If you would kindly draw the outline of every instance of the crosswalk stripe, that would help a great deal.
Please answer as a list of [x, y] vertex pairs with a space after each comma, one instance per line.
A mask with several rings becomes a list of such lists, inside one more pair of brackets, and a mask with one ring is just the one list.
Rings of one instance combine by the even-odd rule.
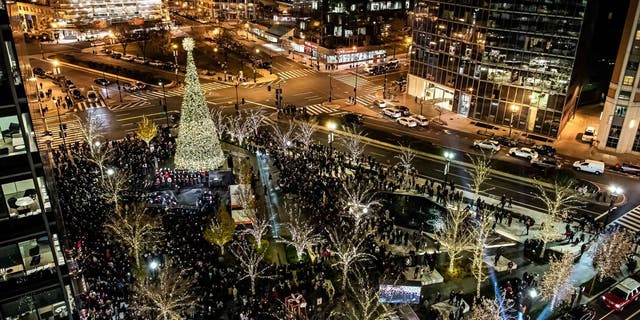
[[[351, 86], [355, 86], [355, 79], [356, 79], [355, 75], [349, 74], [342, 74], [338, 75], [332, 77], [339, 81]], [[371, 82], [359, 76], [358, 77], [357, 82], [358, 88], [371, 85]]]
[[106, 103], [102, 100], [99, 100], [95, 103], [90, 103], [87, 101], [82, 101], [77, 103], [75, 107], [78, 111], [84, 111], [93, 108], [102, 108], [107, 107]]
[[[154, 99], [163, 98], [164, 96], [169, 97], [179, 96], [183, 94], [184, 90], [183, 87], [167, 89], [163, 92], [162, 90], [148, 91], [143, 91], [131, 93], [131, 95], [140, 99]], [[201, 87], [204, 92], [224, 89], [232, 87], [231, 85], [215, 82], [208, 83], [201, 83]]]
[[330, 113], [336, 111], [337, 109], [332, 108], [324, 106], [320, 104], [314, 104], [316, 105], [312, 105], [306, 106], [307, 110], [307, 113], [311, 115], [317, 115], [326, 113]]
[[[82, 136], [80, 129], [80, 123], [78, 119], [70, 119], [64, 122], [67, 126], [66, 133], [64, 140], [67, 144], [73, 144], [76, 142], [82, 142], [84, 138]], [[52, 134], [52, 140], [51, 144], [53, 148], [63, 144], [63, 140], [60, 136], [60, 128], [58, 124], [54, 125], [50, 125], [49, 128]], [[40, 150], [46, 150], [46, 144], [44, 139], [37, 139]]]
[[621, 216], [617, 219], [613, 221], [613, 223], [621, 226], [634, 232], [640, 231], [640, 206], [638, 206], [626, 213]]
[[285, 71], [277, 73], [278, 77], [282, 79], [289, 79], [303, 77], [308, 75], [317, 73], [317, 71], [312, 69], [297, 69], [295, 70]]
[[118, 110], [136, 109], [136, 108], [148, 105], [150, 105], [149, 101], [144, 100], [140, 100], [140, 101], [125, 103], [109, 107], [109, 109], [113, 111]]

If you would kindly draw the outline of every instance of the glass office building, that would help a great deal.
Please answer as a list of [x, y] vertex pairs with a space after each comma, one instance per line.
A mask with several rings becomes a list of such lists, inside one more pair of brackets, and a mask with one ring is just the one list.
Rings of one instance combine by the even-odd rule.
[[[73, 301], [71, 297], [71, 287], [66, 264], [60, 244], [63, 232], [53, 208], [57, 207], [48, 181], [45, 177], [48, 169], [43, 164], [46, 153], [40, 153], [35, 141], [25, 87], [27, 81], [21, 72], [23, 64], [17, 59], [16, 48], [13, 40], [8, 10], [5, 0], [0, 0], [0, 125], [2, 136], [0, 143], [0, 233], [0, 319], [18, 320], [55, 319], [72, 319]], [[20, 19], [16, 17], [15, 23], [20, 24]]]
[[576, 64], [587, 7], [587, 0], [568, 1], [564, 0], [445, 0], [423, 0], [417, 2], [414, 11], [412, 54], [407, 89], [409, 94], [425, 101], [425, 105], [455, 112], [473, 119], [504, 126], [512, 125], [514, 129], [549, 137], [556, 137], [572, 114], [580, 88], [580, 74], [577, 70]]

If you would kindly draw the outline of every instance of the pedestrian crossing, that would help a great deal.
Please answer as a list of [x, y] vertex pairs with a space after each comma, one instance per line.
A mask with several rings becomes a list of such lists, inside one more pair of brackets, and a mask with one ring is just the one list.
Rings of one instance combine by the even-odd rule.
[[94, 103], [92, 103], [87, 101], [83, 101], [77, 102], [73, 110], [77, 112], [81, 111], [85, 111], [92, 108], [103, 108], [107, 107], [106, 103], [102, 100], [101, 99]]
[[145, 100], [141, 100], [139, 101], [138, 101], [126, 103], [110, 106], [109, 109], [113, 111], [125, 110], [134, 109], [147, 106], [152, 104]]
[[313, 104], [315, 105], [310, 105], [306, 106], [307, 112], [307, 114], [312, 115], [317, 115], [331, 113], [332, 113], [338, 110], [337, 109], [325, 106], [321, 104]]
[[269, 82], [245, 84], [245, 85], [242, 86], [245, 88], [251, 89], [252, 88], [257, 88], [266, 87], [270, 85], [272, 87], [272, 91], [278, 84], [282, 84], [286, 83], [286, 80], [282, 79], [278, 79]]
[[[153, 99], [159, 99], [165, 97], [170, 97], [179, 96], [183, 95], [184, 89], [182, 86], [177, 88], [165, 89], [164, 91], [161, 89], [152, 90], [148, 90], [131, 93], [130, 95], [140, 99], [146, 100]], [[201, 83], [201, 87], [204, 92], [229, 88], [232, 86], [227, 84], [215, 82], [208, 83]]]
[[[47, 140], [51, 140], [51, 147], [56, 148], [64, 142], [68, 145], [78, 142], [82, 143], [84, 140], [81, 133], [81, 126], [80, 122], [77, 118], [73, 117], [74, 118], [69, 118], [63, 121], [66, 126], [65, 135], [64, 140], [60, 134], [62, 130], [57, 122], [56, 122], [49, 125], [49, 129], [52, 134], [50, 138], [41, 136], [37, 136], [37, 141], [38, 145], [41, 150], [47, 150]], [[39, 132], [44, 132], [44, 127], [43, 129]]]
[[313, 69], [297, 69], [295, 70], [285, 71], [277, 73], [278, 77], [281, 79], [288, 79], [299, 78], [307, 76], [311, 74], [315, 74], [319, 72]]
[[371, 94], [365, 94], [367, 95], [357, 96], [357, 103], [367, 107], [373, 105], [373, 103], [376, 99], [375, 95]]
[[640, 231], [640, 206], [637, 206], [628, 212], [619, 217], [618, 219], [614, 220], [612, 224], [621, 226], [633, 232], [637, 232]]
[[[334, 79], [344, 83], [352, 87], [355, 87], [356, 81], [356, 76], [353, 74], [340, 74], [332, 76]], [[358, 88], [364, 87], [367, 86], [371, 86], [372, 84], [371, 82], [365, 79], [358, 75], [357, 80], [357, 84]]]

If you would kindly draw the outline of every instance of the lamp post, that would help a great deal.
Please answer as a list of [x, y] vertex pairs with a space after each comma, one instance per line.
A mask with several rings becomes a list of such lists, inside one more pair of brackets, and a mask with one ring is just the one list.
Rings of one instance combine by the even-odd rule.
[[444, 170], [444, 185], [446, 186], [448, 179], [448, 174], [450, 170], [450, 165], [451, 161], [454, 157], [454, 153], [453, 152], [445, 151], [444, 153], [444, 157], [446, 161], [445, 163]]
[[353, 104], [356, 105], [357, 101], [357, 92], [358, 74], [358, 66], [359, 66], [358, 62], [357, 51], [357, 47], [355, 46], [353, 46], [353, 50], [354, 50], [356, 54], [355, 73], [354, 93], [354, 95]]
[[240, 77], [236, 76], [235, 83], [235, 92], [236, 98], [235, 109], [238, 113], [239, 109], [239, 101], [238, 94], [239, 78]]
[[513, 118], [515, 113], [519, 111], [519, 106], [518, 106], [514, 104], [510, 106], [510, 108], [511, 114], [509, 126], [509, 138], [511, 137], [513, 125]]
[[618, 196], [622, 194], [623, 190], [619, 187], [615, 185], [610, 185], [608, 189], [608, 190], [610, 194], [610, 202], [606, 217], [604, 224], [605, 227], [609, 222], [610, 216], [616, 208], [614, 205], [616, 201]]
[[334, 138], [334, 130], [338, 129], [337, 128], [337, 124], [334, 122], [332, 121], [327, 123], [327, 128], [329, 129], [328, 140], [329, 145], [332, 150]]
[[54, 60], [52, 60], [52, 67], [53, 65], [52, 73], [55, 75], [60, 73], [59, 65], [60, 65], [59, 61], [56, 59]]
[[178, 76], [178, 68], [179, 70], [178, 61], [178, 46], [177, 44], [173, 44], [172, 46], [174, 59], [175, 71], [176, 83], [180, 82], [179, 81]]
[[168, 129], [169, 127], [169, 123], [168, 110], [166, 102], [166, 95], [165, 86], [164, 82], [160, 81], [159, 84], [162, 88], [163, 93], [162, 106], [163, 112], [165, 116], [166, 120], [166, 125]]

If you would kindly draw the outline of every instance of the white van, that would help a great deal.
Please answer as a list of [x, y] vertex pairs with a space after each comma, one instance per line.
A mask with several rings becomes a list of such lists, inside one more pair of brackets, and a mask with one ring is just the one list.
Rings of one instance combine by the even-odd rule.
[[602, 174], [604, 171], [605, 166], [604, 162], [588, 159], [584, 160], [575, 161], [573, 164], [574, 169], [578, 171], [582, 171], [597, 174]]

